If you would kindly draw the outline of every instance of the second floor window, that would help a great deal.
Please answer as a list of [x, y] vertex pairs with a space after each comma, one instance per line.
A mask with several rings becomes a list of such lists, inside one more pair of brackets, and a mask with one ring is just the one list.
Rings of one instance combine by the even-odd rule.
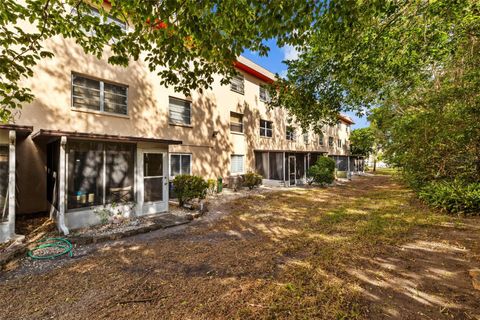
[[260, 101], [267, 102], [271, 101], [270, 100], [270, 97], [267, 89], [266, 86], [262, 85], [260, 85], [259, 88], [259, 97]]
[[261, 120], [260, 121], [260, 136], [265, 137], [272, 137], [272, 133], [273, 133], [272, 127], [273, 123], [271, 121]]
[[231, 90], [239, 93], [244, 94], [244, 79], [243, 75], [235, 75], [231, 80], [230, 87], [231, 85]]
[[318, 141], [319, 145], [323, 146], [324, 144], [324, 137], [323, 133], [319, 133], [318, 137]]
[[73, 74], [72, 75], [72, 107], [80, 109], [85, 109], [109, 113], [119, 114], [124, 115], [128, 115], [127, 97], [128, 87], [122, 85], [114, 84]]
[[338, 139], [337, 144], [340, 149], [342, 146], [342, 140], [340, 139]]
[[286, 139], [291, 141], [295, 141], [296, 137], [295, 136], [295, 131], [293, 127], [289, 126], [287, 126], [286, 129]]
[[331, 147], [335, 146], [334, 145], [334, 138], [333, 137], [329, 137], [328, 140], [328, 145]]
[[234, 132], [243, 133], [243, 115], [238, 113], [232, 112], [230, 114], [230, 128], [231, 132]]
[[191, 125], [191, 102], [186, 100], [178, 99], [179, 98], [169, 97], [169, 122], [173, 124]]
[[305, 144], [309, 144], [309, 136], [308, 132], [304, 132], [306, 133], [303, 133], [303, 137], [304, 141]]

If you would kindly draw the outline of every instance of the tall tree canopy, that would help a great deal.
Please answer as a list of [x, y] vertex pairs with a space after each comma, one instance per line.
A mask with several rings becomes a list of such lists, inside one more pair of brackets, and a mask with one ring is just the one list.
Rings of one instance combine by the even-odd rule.
[[366, 1], [356, 0], [332, 0], [323, 2], [322, 14], [313, 24], [312, 35], [304, 45], [299, 47], [300, 54], [299, 59], [288, 62], [287, 77], [272, 87], [272, 104], [287, 107], [305, 127], [315, 122], [321, 127], [321, 119], [332, 118], [340, 111], [355, 111], [360, 113], [369, 108], [385, 104], [385, 101], [398, 101], [416, 94], [416, 88], [435, 81], [444, 71], [446, 64], [451, 63], [464, 44], [479, 38], [479, 2], [475, 0], [438, 0], [434, 1], [420, 0], [401, 1], [391, 0]]
[[[213, 74], [219, 73], [225, 76], [225, 81], [234, 74], [233, 61], [246, 49], [254, 50], [265, 56], [269, 49], [262, 40], [276, 38], [280, 46], [300, 44], [319, 12], [321, 5], [314, 1], [286, 0], [267, 2], [260, 0], [110, 0], [87, 0], [1, 0], [0, 5], [0, 118], [5, 121], [9, 119], [12, 110], [33, 99], [29, 89], [21, 86], [22, 78], [32, 76], [32, 69], [41, 59], [52, 57], [52, 53], [44, 49], [45, 40], [58, 35], [75, 40], [86, 52], [100, 57], [107, 45], [111, 47], [111, 54], [108, 58], [109, 63], [125, 66], [132, 60], [137, 60], [143, 54], [150, 69], [158, 74], [162, 84], [174, 86], [176, 90], [188, 93], [192, 90], [207, 88], [213, 81]], [[108, 15], [128, 23], [129, 29], [126, 33], [115, 21], [106, 19]], [[25, 27], [25, 23], [36, 26], [36, 31]], [[98, 9], [98, 14], [92, 15], [92, 6]]]

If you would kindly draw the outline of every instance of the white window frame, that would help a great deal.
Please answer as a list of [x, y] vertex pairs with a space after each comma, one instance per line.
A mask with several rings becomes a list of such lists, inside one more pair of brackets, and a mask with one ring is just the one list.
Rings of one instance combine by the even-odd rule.
[[[291, 141], [296, 141], [296, 131], [294, 127], [290, 126], [286, 126], [286, 135], [285, 133], [286, 140]], [[289, 135], [289, 129], [291, 129], [291, 133]]]
[[[260, 124], [259, 122], [260, 127], [260, 131], [259, 133], [261, 137], [268, 138], [272, 138], [273, 136], [273, 122], [268, 120], [260, 119]], [[265, 122], [266, 125], [269, 123], [271, 124], [271, 128], [267, 128], [269, 127], [267, 126], [262, 126], [262, 121]], [[268, 136], [267, 132], [269, 131], [271, 132], [271, 136]], [[266, 134], [262, 134], [262, 132], [264, 133]]]
[[[188, 126], [192, 126], [192, 101], [175, 97], [171, 96], [169, 96], [168, 99], [168, 123], [171, 125]], [[189, 121], [188, 123], [180, 122], [176, 122], [171, 120], [170, 109], [170, 101], [171, 99], [178, 100], [184, 102], [188, 102], [189, 106]]]
[[[259, 86], [259, 100], [263, 102], [270, 102], [271, 99], [270, 98], [269, 93], [265, 85], [261, 84]], [[262, 96], [262, 88], [265, 92], [265, 96], [263, 99]]]
[[[230, 114], [230, 132], [234, 134], [244, 134], [244, 129], [245, 131], [244, 124], [244, 114], [239, 113], [237, 112], [231, 111]], [[232, 114], [240, 117], [241, 118], [241, 122], [232, 122]], [[236, 125], [241, 125], [241, 131], [236, 131], [232, 130], [232, 123]]]
[[[241, 175], [245, 173], [245, 155], [239, 154], [231, 154], [230, 161], [231, 159], [230, 167], [230, 171], [231, 175]], [[242, 159], [242, 171], [237, 172], [233, 172], [232, 167], [233, 161], [233, 157], [241, 157]]]
[[310, 143], [309, 134], [308, 132], [304, 132], [303, 135], [303, 140], [304, 144], [308, 145]]
[[[128, 95], [129, 91], [129, 85], [120, 84], [109, 81], [107, 81], [93, 77], [87, 76], [73, 72], [71, 74], [71, 108], [74, 110], [79, 110], [87, 112], [100, 113], [110, 115], [129, 117]], [[100, 96], [99, 95], [100, 103], [99, 110], [96, 110], [74, 106], [74, 91], [73, 93], [74, 86], [79, 87], [83, 86], [74, 85], [74, 76], [80, 77], [91, 80], [99, 82], [99, 86]], [[126, 101], [126, 114], [107, 111], [105, 111], [104, 106], [104, 100], [105, 96], [104, 87], [105, 83], [116, 86], [123, 87], [127, 90], [125, 96], [118, 94], [117, 95], [125, 97]], [[92, 91], [97, 89], [85, 88]]]
[[[245, 80], [243, 75], [241, 74], [239, 74], [232, 77], [230, 84], [230, 90], [236, 92], [240, 94], [244, 94], [245, 92]], [[239, 85], [239, 88], [235, 88], [232, 86], [238, 86], [232, 82], [234, 82], [234, 80], [237, 80], [241, 82]]]
[[318, 143], [320, 146], [324, 146], [325, 144], [324, 138], [325, 138], [324, 134], [322, 133], [323, 134], [319, 134], [318, 137]]
[[[192, 174], [192, 154], [190, 153], [170, 153], [169, 156], [169, 166], [168, 170], [170, 179], [176, 178], [174, 177], [176, 176], [172, 175], [171, 168], [172, 163], [171, 158], [173, 156], [180, 156], [180, 171], [182, 171], [182, 167], [181, 162], [182, 157], [187, 156], [190, 158], [190, 164], [189, 169], [190, 173], [187, 174]], [[186, 173], [180, 172], [180, 174], [186, 174]]]

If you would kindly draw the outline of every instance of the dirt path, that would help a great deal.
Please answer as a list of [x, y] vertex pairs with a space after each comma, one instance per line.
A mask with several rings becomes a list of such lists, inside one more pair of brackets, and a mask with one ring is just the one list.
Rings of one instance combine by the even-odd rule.
[[232, 201], [217, 209], [231, 213], [221, 216], [216, 210], [193, 224], [165, 232], [155, 232], [84, 250], [84, 256], [35, 274], [6, 273], [0, 277], [0, 319], [213, 319], [247, 318], [324, 319], [346, 318], [385, 319], [480, 319], [480, 292], [473, 289], [468, 270], [480, 267], [480, 219], [459, 219], [433, 213], [418, 203], [410, 192], [386, 176], [360, 177], [348, 185], [325, 189], [300, 189], [255, 195]]

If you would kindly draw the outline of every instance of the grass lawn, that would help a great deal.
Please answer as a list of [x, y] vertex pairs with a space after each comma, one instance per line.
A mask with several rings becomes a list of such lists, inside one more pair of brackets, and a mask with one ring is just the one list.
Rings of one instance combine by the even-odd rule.
[[[371, 177], [358, 177], [351, 183], [330, 188], [293, 188], [288, 191], [258, 194], [233, 201], [222, 207], [214, 207], [211, 213], [187, 227], [168, 234], [152, 233], [97, 247], [93, 253], [75, 259], [61, 267], [35, 274], [5, 272], [0, 280], [0, 308], [5, 319], [39, 319], [46, 318], [75, 319], [118, 318], [139, 319], [443, 319], [473, 319], [480, 316], [480, 292], [473, 289], [468, 270], [480, 267], [480, 230], [477, 218], [466, 219], [447, 216], [431, 211], [416, 200], [412, 193], [387, 174]], [[218, 215], [218, 211], [223, 212], [217, 220], [208, 217]]]

